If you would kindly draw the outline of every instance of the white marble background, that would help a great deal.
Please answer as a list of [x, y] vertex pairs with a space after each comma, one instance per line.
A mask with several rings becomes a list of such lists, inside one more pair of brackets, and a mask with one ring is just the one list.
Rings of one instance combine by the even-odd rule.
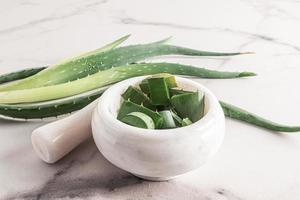
[[[276, 121], [291, 124], [300, 124], [300, 11], [300, 0], [236, 0], [216, 1], [184, 0], [162, 1], [157, 0], [147, 1], [130, 0], [126, 1], [108, 0], [0, 0], [0, 74], [17, 69], [51, 64], [65, 57], [98, 47], [103, 44], [128, 33], [133, 34], [128, 43], [153, 41], [169, 36], [174, 36], [172, 43], [205, 50], [232, 51], [255, 51], [257, 54], [223, 59], [167, 58], [169, 60], [217, 69], [228, 70], [246, 70], [258, 72], [258, 77], [235, 80], [199, 80], [216, 93], [219, 98], [243, 107]], [[300, 134], [277, 134], [227, 119], [227, 130], [224, 143], [220, 151], [212, 161], [197, 171], [168, 182], [155, 183], [142, 181], [113, 166], [105, 160], [97, 150], [93, 142], [89, 141], [83, 144], [63, 160], [53, 165], [44, 164], [34, 153], [30, 141], [31, 131], [41, 123], [17, 123], [0, 120], [0, 199], [49, 199], [54, 198], [73, 199], [187, 199], [238, 200], [242, 199], [261, 200], [283, 200], [300, 199]]]

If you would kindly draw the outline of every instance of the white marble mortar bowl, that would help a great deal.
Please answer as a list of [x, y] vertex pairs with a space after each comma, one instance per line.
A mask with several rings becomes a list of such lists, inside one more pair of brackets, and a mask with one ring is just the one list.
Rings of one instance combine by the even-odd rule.
[[92, 122], [93, 138], [98, 148], [106, 159], [116, 166], [141, 178], [149, 180], [158, 181], [168, 180], [196, 169], [208, 161], [217, 151], [222, 143], [225, 130], [225, 121], [223, 112], [214, 94], [202, 85], [194, 81], [184, 78], [176, 77], [179, 87], [186, 90], [195, 91], [199, 90], [205, 92], [205, 114], [203, 118], [196, 122], [188, 126], [179, 128], [171, 129], [153, 130], [134, 127], [117, 120], [118, 111], [123, 100], [121, 96], [130, 85], [136, 86], [147, 77], [137, 77], [125, 80], [114, 85], [105, 91], [93, 113]]

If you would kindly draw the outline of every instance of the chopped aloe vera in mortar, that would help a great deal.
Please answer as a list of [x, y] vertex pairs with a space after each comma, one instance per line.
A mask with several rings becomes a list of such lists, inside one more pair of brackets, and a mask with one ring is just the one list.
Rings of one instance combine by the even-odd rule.
[[128, 114], [119, 121], [121, 121], [129, 125], [131, 125], [135, 127], [143, 128], [148, 129], [154, 129], [155, 127], [154, 120], [153, 122], [152, 118], [145, 114], [141, 112], [133, 112]]
[[182, 127], [187, 126], [193, 123], [192, 122], [189, 118], [184, 118], [181, 123]]
[[[141, 90], [130, 85], [122, 95], [124, 101], [119, 110], [118, 119], [123, 122], [136, 127], [150, 129], [151, 127], [149, 117], [152, 119], [155, 129], [167, 129], [187, 126], [202, 118], [204, 114], [204, 94], [200, 91], [194, 92], [190, 91], [186, 91], [178, 87], [175, 76], [164, 73], [151, 76], [148, 78], [141, 81], [140, 86]], [[143, 113], [141, 114], [133, 115], [130, 113]]]
[[134, 103], [145, 106], [146, 107], [150, 109], [155, 111], [156, 110], [155, 106], [151, 103], [151, 101], [143, 92], [136, 88], [132, 86], [129, 86], [127, 90], [122, 95], [122, 96], [125, 100], [129, 100]]
[[183, 118], [190, 118], [192, 122], [195, 122], [202, 118], [204, 114], [204, 93], [200, 91], [196, 91], [198, 92], [194, 92], [176, 95], [173, 96], [170, 101], [171, 101], [172, 106], [174, 106], [176, 112]]
[[162, 128], [165, 129], [172, 128], [176, 128], [176, 125], [172, 115], [170, 111], [168, 110], [163, 110], [165, 111], [161, 111], [160, 110], [159, 115], [160, 113], [163, 118], [163, 124]]
[[168, 87], [168, 88], [172, 88], [177, 87], [177, 83], [175, 78], [176, 77], [172, 75], [167, 73], [162, 73], [158, 74], [150, 76], [150, 78], [145, 79], [141, 82], [139, 86], [144, 93], [149, 96], [150, 94], [149, 89], [148, 80], [152, 78], [165, 78], [165, 81]]
[[175, 78], [176, 77], [172, 75], [167, 73], [162, 73], [153, 75], [149, 78], [148, 79], [148, 80], [154, 78], [164, 78], [165, 81], [168, 87], [169, 88], [173, 88], [177, 87], [177, 83]]
[[153, 104], [159, 106], [165, 106], [169, 105], [169, 101], [170, 97], [169, 93], [169, 89], [166, 82], [164, 78], [152, 78], [148, 80], [149, 91], [150, 95], [150, 99], [151, 99]]
[[118, 117], [116, 118], [120, 120], [128, 114], [134, 112], [141, 112], [151, 117], [154, 122], [155, 126], [155, 128], [161, 128], [162, 124], [163, 124], [163, 120], [162, 116], [158, 113], [151, 110], [141, 105], [139, 105], [125, 99], [121, 106], [119, 110]]

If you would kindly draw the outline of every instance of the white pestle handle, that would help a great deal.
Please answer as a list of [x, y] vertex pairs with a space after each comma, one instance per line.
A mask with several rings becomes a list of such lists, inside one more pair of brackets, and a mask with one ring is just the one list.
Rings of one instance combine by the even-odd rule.
[[67, 117], [51, 123], [45, 125], [34, 130], [31, 137], [33, 147], [38, 156], [44, 161], [48, 163], [53, 163], [57, 161], [67, 154], [73, 149], [88, 138], [90, 137], [92, 132], [91, 127], [91, 121], [93, 109], [96, 107], [98, 100], [96, 100], [87, 106], [73, 114]]

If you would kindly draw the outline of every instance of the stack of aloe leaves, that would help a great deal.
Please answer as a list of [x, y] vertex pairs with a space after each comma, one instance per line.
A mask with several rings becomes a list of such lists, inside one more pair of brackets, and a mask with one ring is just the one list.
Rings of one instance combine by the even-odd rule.
[[[210, 78], [223, 79], [247, 77], [256, 75], [255, 73], [249, 72], [229, 72], [212, 70], [188, 65], [162, 62], [158, 63], [140, 63], [148, 58], [167, 55], [202, 56], [234, 56], [248, 53], [227, 53], [203, 51], [177, 46], [167, 44], [168, 38], [157, 42], [119, 47], [130, 35], [127, 35], [119, 39], [100, 48], [69, 59], [64, 60], [52, 66], [21, 70], [0, 76], [0, 114], [2, 118], [14, 120], [27, 120], [42, 119], [60, 116], [76, 111], [84, 107], [96, 99], [112, 84], [136, 76], [165, 73], [203, 78]], [[287, 126], [272, 122], [242, 109], [224, 102], [220, 101], [222, 107], [226, 116], [258, 126], [275, 131], [288, 132], [295, 132], [300, 131], [300, 126]]]
[[157, 74], [143, 80], [139, 85], [139, 87], [129, 86], [122, 96], [124, 100], [119, 110], [117, 118], [121, 121], [129, 125], [141, 128], [150, 129], [166, 129], [182, 127], [189, 125], [201, 119], [204, 115], [204, 93], [200, 91], [185, 91], [178, 87], [175, 76], [168, 74]]

